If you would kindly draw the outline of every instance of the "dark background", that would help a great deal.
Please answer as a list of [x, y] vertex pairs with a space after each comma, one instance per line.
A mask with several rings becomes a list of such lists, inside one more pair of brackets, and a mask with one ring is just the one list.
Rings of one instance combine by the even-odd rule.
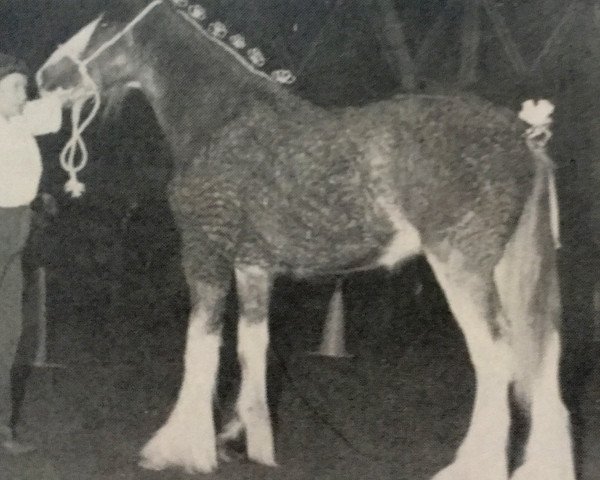
[[[163, 363], [180, 361], [189, 304], [187, 290], [179, 265], [178, 232], [169, 211], [165, 191], [172, 167], [169, 151], [144, 99], [133, 94], [124, 104], [121, 117], [92, 125], [85, 134], [91, 161], [81, 175], [88, 192], [80, 199], [71, 199], [62, 192], [66, 176], [60, 169], [57, 156], [66, 138], [66, 133], [41, 139], [45, 168], [42, 189], [55, 195], [60, 210], [37, 239], [38, 259], [48, 271], [48, 307], [51, 359], [64, 362], [122, 364], [160, 358]], [[484, 15], [477, 80], [468, 90], [516, 110], [526, 98], [549, 97], [556, 105], [551, 152], [557, 164], [563, 243], [560, 254], [566, 330], [565, 379], [567, 398], [572, 408], [577, 411], [579, 394], [596, 359], [592, 299], [593, 286], [599, 279], [600, 209], [600, 123], [596, 117], [600, 100], [600, 7], [594, 2], [576, 2], [576, 12], [570, 25], [563, 29], [536, 75], [520, 76], [511, 67], [488, 19]], [[222, 19], [232, 30], [244, 33], [250, 45], [260, 46], [269, 60], [268, 69], [288, 67], [299, 76], [291, 90], [325, 107], [352, 105], [384, 99], [403, 90], [381, 52], [374, 4], [357, 0], [214, 0], [203, 2], [211, 18]], [[349, 350], [393, 355], [428, 337], [460, 338], [429, 268], [419, 259], [392, 275], [378, 271], [351, 277], [346, 285]], [[0, 3], [0, 49], [25, 59], [34, 72], [60, 43], [101, 12], [103, 0], [11, 0]], [[444, 0], [406, 0], [394, 2], [403, 22], [409, 48], [415, 53], [440, 12], [445, 11], [443, 34], [424, 58], [418, 76], [416, 92], [455, 92], [464, 4], [456, 1], [448, 9]], [[334, 280], [323, 278], [305, 282], [280, 279], [273, 300], [273, 323], [275, 342], [282, 351], [315, 347]], [[561, 0], [496, 1], [525, 60], [532, 62], [562, 19], [568, 2]], [[286, 324], [286, 315], [304, 323], [300, 326]], [[227, 316], [236, 316], [233, 298]]]
[[[87, 195], [75, 201], [61, 191], [65, 178], [56, 158], [66, 134], [41, 139], [46, 169], [42, 189], [56, 195], [61, 211], [43, 235], [43, 260], [49, 268], [50, 317], [72, 317], [64, 312], [77, 311], [80, 317], [90, 317], [90, 329], [120, 321], [126, 311], [146, 311], [143, 330], [175, 322], [179, 333], [187, 311], [187, 293], [178, 265], [178, 235], [164, 196], [172, 161], [145, 100], [133, 95], [124, 104], [121, 117], [93, 125], [86, 134], [91, 160], [81, 176], [87, 187]], [[514, 72], [488, 19], [484, 14], [477, 81], [468, 88], [492, 101], [517, 109], [525, 98], [549, 97], [557, 106], [551, 149], [558, 168], [563, 234], [563, 284], [567, 314], [566, 327], [577, 351], [593, 336], [591, 289], [598, 276], [596, 239], [600, 210], [593, 204], [597, 200], [599, 123], [596, 119], [600, 64], [600, 13], [594, 2], [577, 2], [573, 21], [562, 29], [536, 75], [520, 76]], [[259, 45], [269, 60], [266, 69], [288, 67], [299, 76], [292, 90], [323, 106], [342, 106], [379, 100], [403, 90], [382, 55], [375, 18], [380, 14], [374, 3], [358, 1], [214, 0], [204, 2], [211, 19], [222, 19], [232, 32], [243, 32], [250, 45]], [[0, 18], [0, 43], [2, 50], [21, 57], [35, 70], [58, 45], [102, 11], [102, 0], [15, 0], [3, 2]], [[456, 1], [450, 7], [442, 0], [396, 1], [397, 13], [403, 22], [409, 49], [415, 53], [439, 14], [443, 12], [443, 33], [424, 58], [418, 75], [417, 92], [455, 92], [464, 4]], [[496, 1], [525, 60], [532, 62], [563, 17], [568, 3], [558, 0]], [[437, 297], [436, 287], [426, 266], [419, 261], [402, 274]], [[367, 280], [386, 285], [390, 282], [377, 272]], [[410, 294], [403, 293], [384, 300], [393, 303]], [[399, 337], [405, 336], [406, 325], [397, 326]], [[331, 281], [319, 285], [331, 289]]]
[[[49, 268], [50, 318], [71, 318], [66, 312], [76, 311], [81, 318], [90, 318], [89, 330], [117, 322], [132, 310], [147, 312], [141, 329], [150, 329], [174, 322], [180, 334], [187, 310], [187, 293], [178, 265], [178, 235], [165, 199], [165, 187], [170, 175], [171, 159], [150, 110], [142, 98], [132, 95], [124, 104], [121, 117], [91, 126], [86, 136], [90, 152], [90, 163], [80, 176], [87, 186], [87, 194], [76, 201], [64, 195], [62, 188], [65, 178], [56, 158], [66, 134], [41, 139], [46, 169], [42, 189], [55, 194], [61, 211], [43, 235], [42, 259]], [[600, 15], [596, 4], [577, 1], [575, 17], [561, 32], [536, 75], [520, 76], [513, 71], [488, 19], [484, 14], [477, 81], [469, 89], [497, 103], [517, 109], [526, 98], [548, 97], [557, 105], [551, 149], [558, 168], [564, 247], [561, 253], [568, 333], [577, 352], [593, 335], [591, 289], [598, 276], [595, 238], [599, 238], [597, 200], [599, 123], [596, 119], [600, 64]], [[290, 67], [299, 77], [292, 90], [323, 106], [344, 106], [383, 99], [403, 90], [383, 57], [376, 30], [378, 10], [373, 3], [358, 1], [215, 0], [205, 2], [211, 19], [221, 19], [234, 31], [244, 32], [250, 45], [260, 45], [269, 60], [266, 68]], [[3, 1], [0, 19], [0, 43], [2, 50], [24, 58], [34, 71], [58, 45], [103, 10], [101, 0]], [[464, 11], [463, 2], [455, 2], [448, 8], [443, 0], [396, 1], [397, 14], [403, 21], [409, 49], [415, 52], [438, 15], [444, 10], [444, 32], [425, 57], [418, 75], [417, 92], [454, 92], [460, 47], [460, 29]], [[525, 60], [533, 61], [563, 17], [567, 4], [558, 0], [496, 2]], [[428, 268], [419, 261], [402, 274], [408, 283], [425, 284], [426, 291], [438, 296]], [[389, 285], [383, 274], [375, 273], [368, 281]], [[385, 299], [392, 304], [410, 293], [404, 293]], [[399, 338], [405, 336], [406, 325], [396, 325]], [[320, 285], [331, 289], [331, 281]]]

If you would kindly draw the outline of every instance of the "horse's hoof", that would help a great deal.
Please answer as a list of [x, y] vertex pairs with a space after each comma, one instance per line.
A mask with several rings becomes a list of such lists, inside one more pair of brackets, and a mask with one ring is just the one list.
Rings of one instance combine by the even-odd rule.
[[275, 461], [273, 449], [266, 445], [263, 447], [254, 448], [250, 445], [248, 445], [248, 450], [247, 454], [249, 460], [262, 465], [270, 467], [277, 467], [278, 465], [276, 461]]
[[572, 468], [568, 466], [561, 468], [546, 462], [542, 463], [530, 461], [525, 463], [515, 471], [510, 480], [576, 480], [575, 474]]
[[472, 461], [456, 461], [436, 474], [431, 480], [508, 480], [508, 475], [505, 467], [499, 466], [491, 468], [487, 468], [476, 461], [478, 459], [474, 457]]
[[192, 439], [184, 435], [169, 434], [169, 430], [162, 427], [146, 445], [141, 452], [140, 467], [151, 470], [163, 470], [169, 467], [180, 467], [189, 473], [211, 473], [218, 467], [216, 446], [206, 439]]

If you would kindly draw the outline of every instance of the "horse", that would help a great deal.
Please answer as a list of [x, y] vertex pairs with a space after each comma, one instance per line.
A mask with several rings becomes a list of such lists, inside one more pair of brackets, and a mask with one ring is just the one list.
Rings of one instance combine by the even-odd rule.
[[[559, 376], [561, 308], [553, 218], [553, 177], [543, 145], [536, 144], [537, 133], [523, 136], [527, 125], [514, 113], [471, 95], [444, 96], [400, 95], [362, 106], [325, 110], [299, 97], [257, 68], [223, 38], [222, 29], [204, 25], [201, 7], [182, 0], [109, 1], [104, 14], [82, 28], [51, 55], [35, 76], [42, 95], [61, 88], [103, 102], [135, 87], [145, 94], [169, 143], [176, 165], [169, 189], [169, 201], [182, 236], [182, 263], [192, 300], [185, 346], [183, 379], [172, 413], [141, 450], [140, 466], [151, 469], [182, 468], [190, 472], [211, 472], [218, 467], [218, 446], [245, 433], [247, 458], [264, 465], [275, 466], [273, 431], [266, 396], [266, 358], [269, 343], [268, 306], [273, 279], [278, 275], [308, 276], [370, 267], [396, 267], [409, 257], [424, 254], [466, 339], [477, 387], [469, 427], [452, 462], [436, 474], [433, 480], [575, 480], [569, 414], [561, 398]], [[237, 353], [241, 370], [241, 382], [233, 419], [216, 435], [213, 406], [221, 340], [223, 303], [234, 271], [239, 305]], [[507, 454], [511, 417], [509, 394], [513, 395], [531, 422], [522, 462], [511, 470]]]

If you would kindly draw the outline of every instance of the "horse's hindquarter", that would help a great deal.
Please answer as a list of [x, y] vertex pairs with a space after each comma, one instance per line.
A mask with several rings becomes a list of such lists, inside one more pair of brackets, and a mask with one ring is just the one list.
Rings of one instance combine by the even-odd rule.
[[394, 120], [395, 110], [391, 104], [380, 106], [379, 117], [386, 123], [393, 126], [395, 143], [392, 150], [401, 154], [393, 164], [394, 168], [393, 176], [403, 211], [410, 222], [418, 230], [423, 242], [428, 248], [444, 246], [459, 249], [480, 267], [492, 267], [515, 228], [526, 198], [530, 194], [535, 167], [533, 159], [524, 141], [515, 115], [476, 98], [442, 97], [417, 99], [402, 100], [404, 118]]

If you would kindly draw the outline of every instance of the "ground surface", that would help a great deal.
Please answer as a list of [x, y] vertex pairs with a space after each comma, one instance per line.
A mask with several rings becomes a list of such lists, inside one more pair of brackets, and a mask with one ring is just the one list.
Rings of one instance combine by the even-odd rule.
[[[273, 310], [276, 355], [272, 357], [272, 378], [281, 380], [276, 410], [279, 424], [276, 443], [279, 469], [264, 468], [239, 459], [221, 465], [218, 474], [190, 477], [180, 471], [148, 472], [136, 467], [137, 453], [142, 445], [165, 418], [176, 393], [181, 373], [181, 349], [184, 324], [174, 321], [148, 331], [129, 308], [130, 322], [108, 322], [92, 325], [95, 319], [80, 313], [57, 324], [51, 336], [51, 357], [65, 365], [64, 369], [34, 370], [28, 382], [19, 429], [21, 437], [38, 445], [39, 452], [15, 459], [0, 454], [0, 480], [169, 480], [189, 478], [291, 480], [357, 480], [376, 479], [413, 480], [428, 479], [450, 459], [468, 423], [474, 382], [462, 340], [435, 292], [420, 306], [412, 300], [390, 302], [390, 311], [382, 308], [381, 281], [358, 280], [348, 288], [349, 349], [357, 354], [353, 359], [337, 360], [314, 358], [303, 354], [318, 343], [318, 322], [326, 311], [327, 289], [289, 283], [280, 289]], [[590, 376], [581, 399], [582, 480], [595, 480], [600, 469], [600, 372]], [[380, 330], [365, 329], [366, 317], [379, 321]], [[226, 398], [231, 395], [230, 382], [225, 381], [222, 388]], [[295, 321], [293, 329], [281, 326], [283, 318]], [[385, 314], [394, 320], [385, 323]], [[405, 281], [395, 280], [395, 288]]]

